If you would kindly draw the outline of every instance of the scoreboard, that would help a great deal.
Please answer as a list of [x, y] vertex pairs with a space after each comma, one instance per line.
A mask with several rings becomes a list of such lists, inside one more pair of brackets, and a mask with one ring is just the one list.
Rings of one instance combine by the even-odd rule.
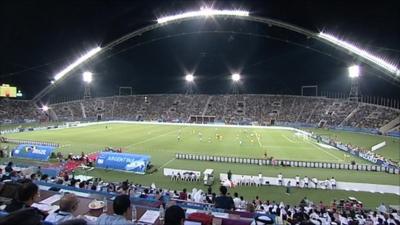
[[9, 85], [7, 84], [2, 84], [0, 87], [0, 97], [15, 98], [17, 97], [17, 88]]

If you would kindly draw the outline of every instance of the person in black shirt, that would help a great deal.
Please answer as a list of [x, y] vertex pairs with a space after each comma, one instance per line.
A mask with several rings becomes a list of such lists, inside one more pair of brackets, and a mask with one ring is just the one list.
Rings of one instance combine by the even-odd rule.
[[227, 192], [227, 188], [224, 186], [220, 186], [220, 193], [221, 195], [215, 198], [215, 207], [218, 208], [230, 210], [234, 210], [235, 208], [234, 203], [232, 197], [228, 196], [226, 196]]
[[7, 173], [11, 173], [13, 170], [12, 165], [13, 167], [13, 162], [10, 161], [5, 168], [5, 172]]
[[230, 169], [227, 173], [227, 177], [230, 182], [232, 178], [232, 173]]
[[38, 196], [38, 186], [35, 184], [31, 182], [25, 182], [27, 183], [22, 183], [18, 190], [17, 194], [17, 198], [12, 200], [10, 204], [6, 206], [5, 211], [8, 212], [12, 212], [18, 210], [22, 208], [27, 208], [29, 207], [37, 200]]
[[165, 225], [182, 225], [184, 224], [185, 216], [185, 212], [180, 206], [174, 205], [170, 207], [165, 211]]

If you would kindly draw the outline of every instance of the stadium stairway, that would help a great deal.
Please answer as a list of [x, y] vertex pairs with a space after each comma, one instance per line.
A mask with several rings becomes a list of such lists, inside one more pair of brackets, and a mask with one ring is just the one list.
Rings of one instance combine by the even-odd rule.
[[398, 117], [394, 119], [380, 128], [379, 131], [383, 133], [386, 133], [394, 129], [398, 126], [399, 126], [400, 122], [400, 116], [398, 116]]

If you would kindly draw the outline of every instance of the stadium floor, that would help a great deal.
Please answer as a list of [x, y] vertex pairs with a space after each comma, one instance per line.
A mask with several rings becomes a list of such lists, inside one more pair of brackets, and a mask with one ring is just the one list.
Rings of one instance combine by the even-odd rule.
[[[400, 181], [398, 175], [374, 172], [350, 171], [343, 171], [331, 169], [291, 168], [251, 165], [244, 165], [175, 159], [175, 152], [196, 153], [233, 156], [264, 157], [265, 151], [270, 156], [280, 159], [340, 162], [347, 160], [354, 160], [360, 163], [366, 163], [366, 161], [353, 157], [345, 158], [342, 152], [331, 149], [326, 149], [309, 140], [297, 136], [293, 131], [279, 130], [232, 128], [194, 127], [155, 125], [109, 124], [67, 129], [26, 132], [6, 135], [7, 137], [30, 140], [56, 142], [63, 146], [59, 149], [63, 154], [99, 151], [109, 146], [117, 148], [121, 147], [123, 151], [152, 155], [152, 164], [159, 170], [155, 173], [148, 175], [134, 175], [121, 172], [98, 170], [90, 171], [88, 175], [94, 176], [113, 181], [119, 181], [128, 179], [134, 182], [149, 185], [153, 182], [158, 186], [174, 189], [190, 188], [202, 185], [183, 182], [172, 182], [162, 175], [162, 168], [166, 167], [181, 169], [194, 169], [202, 171], [207, 168], [213, 168], [216, 174], [226, 173], [229, 168], [234, 173], [257, 174], [261, 172], [264, 176], [275, 176], [280, 172], [286, 177], [302, 176], [316, 177], [321, 180], [333, 176], [339, 181], [396, 185], [400, 186]], [[305, 196], [317, 201], [321, 200], [326, 201], [354, 196], [360, 199], [371, 207], [375, 207], [382, 199], [386, 202], [395, 204], [396, 195], [360, 192], [294, 189], [289, 199], [285, 196], [283, 187], [269, 187], [239, 187], [234, 190], [248, 198], [252, 198], [256, 195], [271, 196], [270, 200], [276, 200], [281, 199], [286, 202], [297, 203]], [[218, 188], [216, 183], [213, 188]]]

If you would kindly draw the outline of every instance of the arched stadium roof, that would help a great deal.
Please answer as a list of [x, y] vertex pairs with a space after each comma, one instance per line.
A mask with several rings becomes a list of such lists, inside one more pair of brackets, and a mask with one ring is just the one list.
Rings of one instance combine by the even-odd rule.
[[393, 64], [367, 51], [360, 48], [353, 44], [340, 39], [330, 34], [322, 32], [317, 33], [289, 23], [284, 22], [279, 20], [261, 17], [253, 16], [247, 11], [239, 10], [218, 10], [207, 8], [200, 9], [202, 10], [186, 12], [181, 14], [159, 18], [155, 24], [152, 24], [136, 30], [121, 37], [113, 41], [102, 47], [97, 47], [92, 49], [54, 76], [54, 82], [53, 82], [37, 94], [33, 99], [33, 101], [38, 101], [56, 87], [61, 82], [74, 72], [81, 64], [89, 62], [95, 58], [114, 48], [116, 46], [128, 40], [141, 35], [144, 33], [157, 29], [161, 27], [189, 20], [212, 17], [229, 18], [237, 19], [265, 24], [278, 27], [304, 35], [308, 38], [312, 38], [331, 46], [338, 50], [354, 57], [359, 61], [362, 62], [383, 73], [385, 77], [397, 84], [400, 84], [400, 70]]

